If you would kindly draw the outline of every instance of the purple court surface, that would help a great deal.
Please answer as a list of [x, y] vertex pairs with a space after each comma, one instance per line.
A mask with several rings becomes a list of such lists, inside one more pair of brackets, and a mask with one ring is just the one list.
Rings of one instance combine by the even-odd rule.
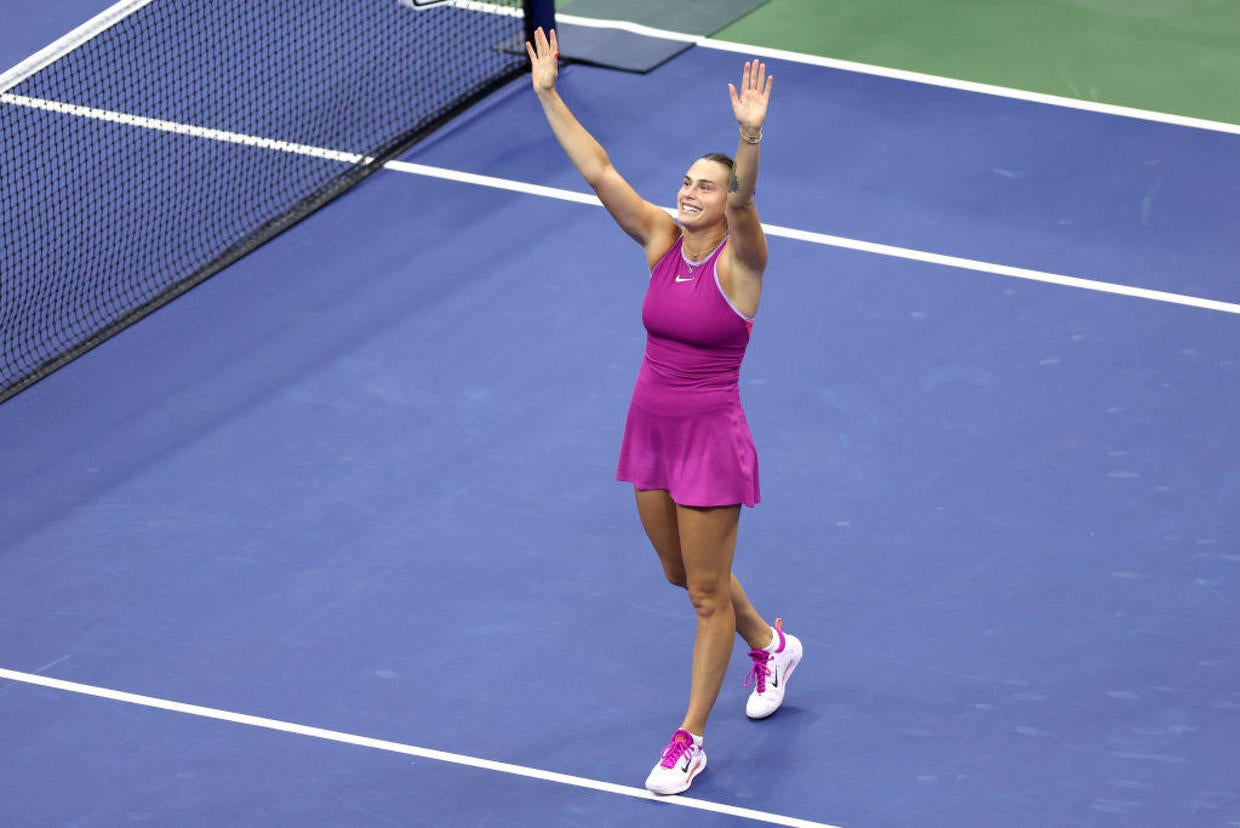
[[[763, 503], [743, 514], [736, 568], [758, 608], [801, 637], [807, 650], [782, 711], [762, 723], [745, 719], [744, 652], [739, 643], [707, 737], [711, 765], [681, 802], [643, 798], [640, 785], [683, 710], [694, 621], [684, 594], [668, 586], [636, 520], [630, 491], [612, 478], [627, 403], [642, 351], [643, 256], [599, 207], [552, 196], [585, 189], [556, 146], [524, 79], [497, 93], [400, 159], [450, 172], [445, 179], [389, 168], [193, 291], [0, 407], [0, 791], [8, 825], [521, 825], [1240, 826], [1240, 164], [1240, 136], [839, 71], [789, 59], [769, 60], [776, 82], [757, 195], [762, 218], [778, 229], [741, 388], [761, 460]], [[569, 65], [561, 92], [646, 198], [670, 205], [684, 170], [700, 153], [736, 147], [726, 92], [745, 55], [694, 47], [645, 76]], [[551, 189], [500, 189], [457, 176], [472, 173]], [[977, 268], [930, 260], [916, 252], [969, 259]]]

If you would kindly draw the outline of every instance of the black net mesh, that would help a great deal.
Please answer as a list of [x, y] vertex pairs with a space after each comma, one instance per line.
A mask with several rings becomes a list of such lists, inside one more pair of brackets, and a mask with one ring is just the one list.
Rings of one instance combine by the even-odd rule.
[[40, 70], [0, 91], [0, 227], [0, 402], [199, 282], [339, 194], [448, 117], [525, 69], [524, 54], [499, 47], [519, 41], [523, 26], [520, 0], [435, 5], [418, 11], [392, 0], [157, 0], [141, 5]]

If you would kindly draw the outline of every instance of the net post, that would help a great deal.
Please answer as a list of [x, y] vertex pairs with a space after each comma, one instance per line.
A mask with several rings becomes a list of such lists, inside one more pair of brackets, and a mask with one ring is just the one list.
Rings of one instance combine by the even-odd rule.
[[554, 0], [523, 0], [525, 31], [526, 40], [530, 42], [534, 41], [534, 31], [541, 27], [546, 33], [555, 27], [555, 5]]

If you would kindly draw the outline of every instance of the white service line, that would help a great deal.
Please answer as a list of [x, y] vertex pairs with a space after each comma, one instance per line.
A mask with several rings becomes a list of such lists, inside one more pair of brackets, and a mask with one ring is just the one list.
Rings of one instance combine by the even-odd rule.
[[[769, 236], [792, 239], [805, 242], [984, 273], [1119, 295], [1240, 315], [1240, 304], [1209, 299], [987, 262], [764, 223], [762, 228]], [[579, 192], [407, 162], [393, 161], [384, 166], [390, 170], [489, 187], [601, 207], [601, 201], [595, 196]], [[675, 215], [674, 208], [664, 207], [669, 214]]]
[[526, 183], [513, 180], [465, 172], [404, 161], [395, 160], [385, 163], [385, 169], [411, 174], [470, 184], [594, 206], [603, 206], [597, 196], [564, 189]]
[[254, 727], [480, 769], [634, 798], [654, 801], [792, 828], [836, 828], [828, 824], [681, 796], [659, 797], [643, 789], [507, 763], [277, 720], [126, 692], [7, 669], [0, 667], [0, 679], [177, 713]]
[[875, 254], [972, 271], [1142, 299], [1240, 315], [1240, 304], [1059, 274], [1051, 273], [952, 256], [771, 225], [763, 224], [764, 229], [769, 236], [781, 237]]

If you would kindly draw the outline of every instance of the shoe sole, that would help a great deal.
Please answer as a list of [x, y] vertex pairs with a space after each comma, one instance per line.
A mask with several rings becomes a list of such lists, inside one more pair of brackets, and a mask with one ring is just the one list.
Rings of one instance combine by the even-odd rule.
[[666, 796], [679, 794], [689, 789], [694, 779], [706, 768], [707, 761], [704, 755], [696, 767], [691, 770], [683, 786], [674, 789], [663, 791], [647, 788], [648, 791], [659, 796]]

